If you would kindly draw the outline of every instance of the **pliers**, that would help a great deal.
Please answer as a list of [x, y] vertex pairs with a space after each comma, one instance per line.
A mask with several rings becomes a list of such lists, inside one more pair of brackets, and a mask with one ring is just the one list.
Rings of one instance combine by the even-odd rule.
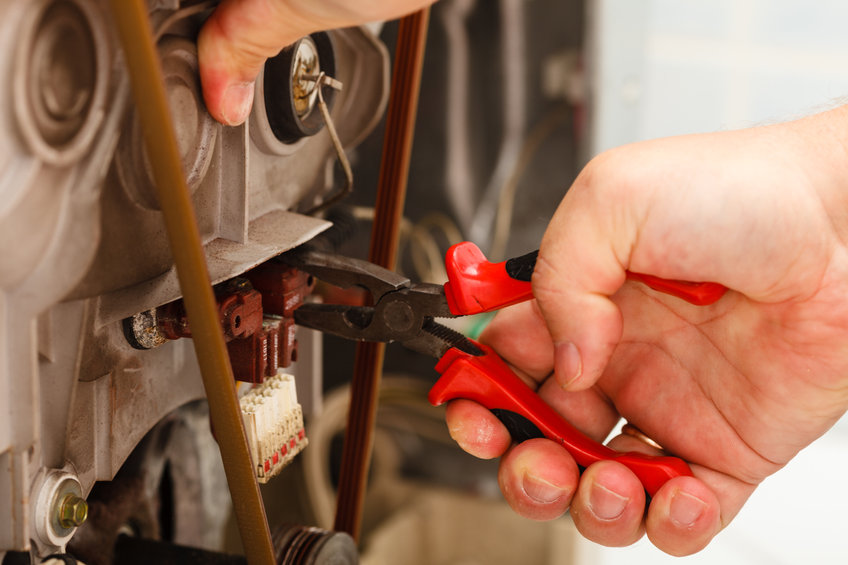
[[[615, 460], [632, 469], [651, 497], [668, 480], [677, 476], [691, 476], [691, 469], [682, 459], [669, 456], [651, 456], [634, 452], [623, 453], [615, 451], [586, 437], [547, 404], [490, 348], [436, 322], [435, 318], [449, 318], [491, 311], [532, 298], [530, 280], [538, 252], [492, 264], [473, 243], [463, 242], [452, 247], [445, 258], [449, 281], [443, 285], [411, 282], [408, 278], [365, 261], [309, 249], [299, 249], [284, 255], [283, 260], [318, 279], [343, 288], [358, 286], [368, 290], [372, 298], [371, 306], [306, 303], [294, 310], [295, 323], [348, 339], [384, 342], [399, 342], [408, 348], [437, 358], [436, 370], [442, 375], [429, 392], [428, 400], [435, 406], [460, 397], [476, 401], [494, 413], [507, 427], [514, 441], [519, 442], [536, 437], [545, 437], [561, 444], [582, 468], [601, 460]], [[690, 283], [629, 274], [629, 278], [641, 281], [658, 290], [677, 296], [695, 304], [708, 304], [717, 301], [726, 289], [716, 283]]]

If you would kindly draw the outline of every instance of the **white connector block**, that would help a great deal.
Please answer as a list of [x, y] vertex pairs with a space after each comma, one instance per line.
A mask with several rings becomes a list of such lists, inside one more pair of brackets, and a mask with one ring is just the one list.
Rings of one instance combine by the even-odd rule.
[[302, 409], [297, 399], [294, 377], [279, 370], [276, 375], [255, 386], [240, 399], [241, 412], [257, 476], [260, 483], [266, 483], [293, 459], [308, 443], [305, 433]]

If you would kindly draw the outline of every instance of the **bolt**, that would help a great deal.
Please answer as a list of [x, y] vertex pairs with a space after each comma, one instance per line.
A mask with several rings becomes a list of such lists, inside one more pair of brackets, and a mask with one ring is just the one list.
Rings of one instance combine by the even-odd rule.
[[86, 521], [88, 514], [88, 506], [86, 501], [72, 493], [69, 493], [65, 495], [60, 504], [59, 511], [59, 523], [63, 528], [72, 529], [80, 526]]
[[416, 320], [416, 316], [410, 304], [399, 301], [387, 302], [384, 307], [382, 313], [386, 326], [392, 330], [399, 333], [406, 332], [413, 328]]
[[132, 348], [144, 350], [152, 349], [165, 343], [168, 340], [159, 328], [159, 314], [156, 308], [133, 315], [123, 321], [124, 334]]

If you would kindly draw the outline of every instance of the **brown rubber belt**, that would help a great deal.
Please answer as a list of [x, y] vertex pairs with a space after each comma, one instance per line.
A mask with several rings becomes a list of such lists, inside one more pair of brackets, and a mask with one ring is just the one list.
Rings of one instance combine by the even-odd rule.
[[[400, 19], [382, 156], [369, 254], [369, 261], [391, 270], [395, 268], [399, 230], [405, 198], [429, 14], [429, 8]], [[352, 396], [343, 450], [334, 529], [348, 533], [358, 542], [369, 467], [385, 344], [362, 342], [357, 345], [352, 383]]]
[[209, 405], [212, 424], [220, 450], [246, 557], [250, 565], [275, 565], [275, 559], [270, 533], [246, 438], [235, 388], [234, 380], [210, 282], [203, 249], [182, 167], [163, 81], [158, 54], [154, 44], [145, 0], [110, 0], [129, 71], [137, 112], [145, 139], [147, 153], [153, 172], [159, 200], [193, 336], [193, 341]]

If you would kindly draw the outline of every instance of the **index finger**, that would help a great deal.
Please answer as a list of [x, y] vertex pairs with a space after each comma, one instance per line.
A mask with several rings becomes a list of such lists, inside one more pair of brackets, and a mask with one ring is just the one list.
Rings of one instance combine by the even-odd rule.
[[515, 373], [530, 386], [535, 388], [544, 401], [565, 417], [573, 426], [596, 441], [602, 441], [618, 421], [619, 416], [614, 406], [598, 387], [577, 391], [567, 391], [551, 376], [554, 370], [554, 345], [541, 312], [535, 299], [500, 310], [481, 336], [481, 341], [492, 347], [513, 368]]
[[535, 299], [500, 310], [482, 333], [479, 340], [494, 348], [505, 361], [534, 380], [537, 385], [550, 375], [554, 368], [554, 346]]

